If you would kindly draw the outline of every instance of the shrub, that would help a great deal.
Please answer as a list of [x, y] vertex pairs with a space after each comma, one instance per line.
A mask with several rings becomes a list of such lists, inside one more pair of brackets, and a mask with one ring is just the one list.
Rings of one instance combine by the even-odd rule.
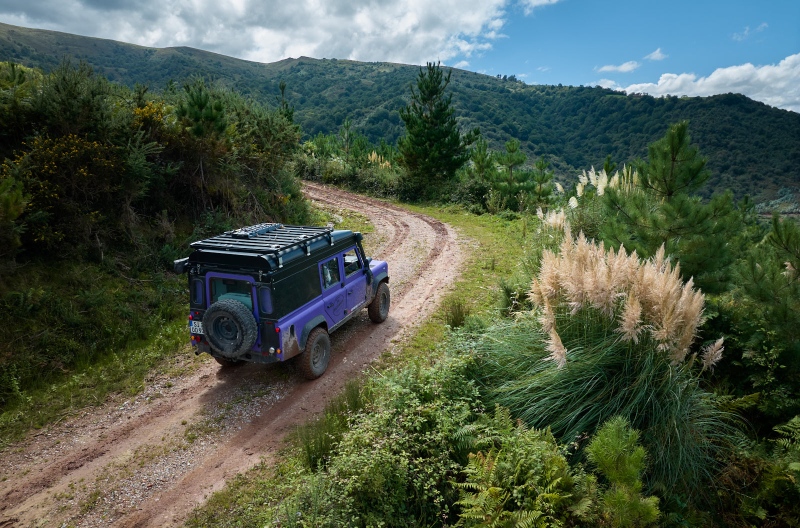
[[727, 491], [721, 494], [716, 516], [729, 526], [780, 526], [795, 527], [800, 526], [800, 417], [795, 417], [790, 421], [774, 428], [777, 439], [737, 450], [727, 461], [726, 467], [720, 477], [722, 487]]
[[797, 271], [800, 266], [800, 227], [789, 219], [781, 219], [777, 216], [772, 219], [772, 228], [762, 242], [751, 249], [746, 259], [740, 262], [736, 269], [737, 283], [735, 289], [729, 294], [715, 300], [719, 316], [710, 322], [731, 336], [730, 359], [721, 365], [720, 377], [733, 387], [737, 396], [758, 395], [758, 423], [763, 429], [762, 434], [771, 435], [770, 428], [787, 421], [800, 412], [800, 275]]
[[501, 315], [505, 317], [510, 317], [518, 313], [529, 311], [532, 307], [526, 291], [527, 286], [519, 283], [501, 279], [499, 286], [499, 310]]
[[305, 464], [312, 470], [324, 468], [328, 463], [331, 453], [349, 427], [355, 417], [368, 403], [370, 399], [369, 391], [366, 387], [362, 388], [359, 382], [351, 380], [346, 383], [343, 392], [327, 404], [324, 414], [315, 420], [299, 426], [295, 432], [296, 439], [300, 445]]
[[[689, 350], [702, 315], [703, 297], [688, 284], [683, 284], [676, 269], [659, 257], [647, 262], [588, 243], [581, 235], [576, 242], [567, 236], [558, 255], [548, 250], [544, 251], [540, 273], [531, 286], [531, 296], [540, 317], [525, 317], [512, 324], [496, 326], [476, 347], [484, 367], [479, 370], [489, 400], [510, 408], [512, 412], [533, 427], [550, 426], [556, 436], [567, 443], [594, 433], [601, 424], [617, 414], [629, 419], [632, 426], [644, 432], [641, 439], [653, 459], [647, 489], [698, 497], [718, 466], [717, 460], [735, 432], [727, 422], [728, 416], [715, 408], [700, 386], [696, 372], [691, 369], [696, 355]], [[711, 367], [721, 352], [721, 341], [709, 346], [701, 357], [704, 367]]]
[[[451, 483], [466, 461], [470, 446], [458, 434], [464, 424], [474, 420], [474, 409], [477, 405], [477, 390], [463, 375], [470, 361], [463, 358], [455, 358], [430, 368], [411, 367], [375, 380], [371, 388], [375, 398], [370, 412], [359, 414], [332, 450], [324, 476], [325, 504], [320, 507], [318, 499], [315, 508], [328, 509], [330, 519], [347, 519], [350, 526], [414, 526], [444, 523], [452, 516], [451, 507], [457, 499], [457, 493]], [[309, 512], [300, 508], [301, 517], [308, 517]]]
[[476, 527], [511, 526], [562, 526], [567, 521], [585, 522], [590, 520], [594, 497], [594, 478], [570, 468], [549, 430], [531, 430], [520, 423], [514, 423], [507, 409], [497, 406], [493, 417], [485, 415], [475, 424], [469, 428], [475, 436], [475, 446], [482, 450], [470, 455], [468, 464], [464, 471], [466, 482], [456, 484], [461, 497], [457, 504], [463, 508], [457, 526]]
[[470, 308], [462, 299], [449, 299], [444, 304], [444, 310], [445, 324], [451, 328], [457, 328], [463, 326], [467, 317], [470, 315]]

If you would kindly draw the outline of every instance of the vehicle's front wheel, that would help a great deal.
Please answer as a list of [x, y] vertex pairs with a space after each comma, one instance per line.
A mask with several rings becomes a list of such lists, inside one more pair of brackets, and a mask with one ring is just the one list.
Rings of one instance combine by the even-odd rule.
[[374, 298], [368, 307], [368, 314], [371, 320], [375, 323], [382, 323], [387, 319], [390, 306], [390, 291], [387, 282], [381, 282]]
[[310, 380], [316, 379], [323, 375], [326, 370], [330, 360], [331, 350], [331, 343], [327, 331], [322, 327], [317, 327], [309, 334], [304, 351], [297, 358], [297, 364], [304, 377]]

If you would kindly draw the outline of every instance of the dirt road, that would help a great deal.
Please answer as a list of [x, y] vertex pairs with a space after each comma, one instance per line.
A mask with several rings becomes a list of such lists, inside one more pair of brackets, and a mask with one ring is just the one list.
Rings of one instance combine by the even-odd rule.
[[161, 527], [178, 525], [213, 492], [222, 488], [228, 479], [277, 454], [287, 432], [320, 411], [350, 378], [357, 376], [385, 351], [390, 352], [413, 328], [431, 314], [456, 277], [462, 261], [460, 244], [452, 228], [428, 217], [409, 212], [386, 203], [309, 183], [304, 189], [309, 198], [325, 209], [352, 209], [364, 214], [375, 227], [375, 234], [365, 235], [365, 243], [374, 250], [372, 256], [389, 261], [392, 301], [389, 319], [379, 326], [371, 323], [365, 313], [332, 335], [332, 361], [324, 377], [307, 383], [288, 365], [253, 365], [222, 369], [206, 355], [195, 359], [188, 347], [175, 355], [175, 365], [165, 365], [163, 372], [174, 371], [176, 366], [190, 373], [178, 376], [159, 373], [152, 376], [144, 393], [127, 400], [121, 397], [46, 429], [3, 451], [0, 462], [0, 527], [67, 526]]

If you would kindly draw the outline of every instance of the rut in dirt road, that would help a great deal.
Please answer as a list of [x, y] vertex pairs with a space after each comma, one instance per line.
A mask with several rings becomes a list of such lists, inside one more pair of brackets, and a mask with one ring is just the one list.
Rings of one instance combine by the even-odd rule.
[[[173, 526], [179, 524], [214, 491], [221, 489], [229, 478], [275, 456], [289, 430], [323, 410], [326, 402], [339, 392], [347, 380], [360, 375], [373, 360], [392, 348], [416, 325], [430, 315], [456, 277], [463, 257], [455, 232], [448, 226], [425, 216], [376, 200], [315, 184], [305, 184], [305, 194], [323, 208], [348, 209], [363, 213], [375, 227], [375, 233], [364, 236], [373, 246], [373, 256], [389, 262], [392, 303], [389, 317], [382, 325], [371, 324], [365, 312], [332, 335], [333, 357], [324, 377], [306, 383], [287, 365], [249, 365], [225, 370], [210, 361], [188, 360], [188, 346], [176, 360], [198, 364], [190, 374], [177, 378], [154, 375], [145, 393], [130, 401], [116, 401], [48, 429], [5, 451], [0, 466], [0, 526], [47, 526], [67, 523], [79, 526]], [[197, 436], [193, 442], [185, 441], [189, 434]]]

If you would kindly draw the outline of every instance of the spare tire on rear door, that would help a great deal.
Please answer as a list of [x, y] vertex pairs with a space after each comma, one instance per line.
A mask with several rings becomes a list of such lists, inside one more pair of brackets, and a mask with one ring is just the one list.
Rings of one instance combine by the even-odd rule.
[[212, 304], [203, 317], [203, 324], [207, 339], [212, 349], [217, 353], [227, 358], [234, 359], [247, 353], [256, 342], [258, 330], [256, 322], [250, 310], [241, 302], [231, 299], [223, 299]]

